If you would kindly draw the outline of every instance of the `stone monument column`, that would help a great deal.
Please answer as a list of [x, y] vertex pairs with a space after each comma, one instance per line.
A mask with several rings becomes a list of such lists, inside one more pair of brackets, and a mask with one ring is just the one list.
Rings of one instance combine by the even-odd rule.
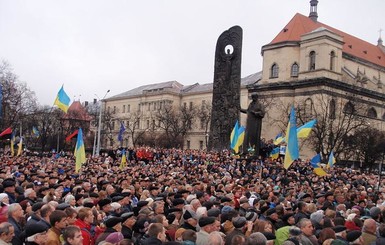
[[215, 56], [215, 63], [213, 89], [211, 122], [210, 127], [210, 131], [208, 141], [208, 149], [220, 151], [221, 150], [230, 148], [230, 137], [231, 131], [239, 117], [240, 109], [240, 95], [241, 73], [242, 36], [242, 28], [238, 26], [234, 26], [220, 35], [217, 42]]

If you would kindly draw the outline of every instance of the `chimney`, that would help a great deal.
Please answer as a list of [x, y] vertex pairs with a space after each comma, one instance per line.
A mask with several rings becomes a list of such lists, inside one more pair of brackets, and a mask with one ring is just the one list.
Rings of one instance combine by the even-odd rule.
[[310, 3], [310, 11], [309, 18], [315, 22], [317, 22], [318, 14], [317, 15], [317, 10], [318, 0], [311, 0]]

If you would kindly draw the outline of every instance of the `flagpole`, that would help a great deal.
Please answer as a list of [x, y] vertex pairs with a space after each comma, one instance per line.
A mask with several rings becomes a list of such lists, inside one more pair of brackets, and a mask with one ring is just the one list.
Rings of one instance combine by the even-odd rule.
[[96, 148], [97, 133], [97, 131], [95, 131], [94, 136], [93, 151], [92, 156], [94, 157], [95, 156]]
[[58, 131], [57, 140], [57, 146], [56, 153], [60, 152], [59, 151], [59, 147], [60, 135]]
[[102, 115], [102, 101], [107, 95], [110, 91], [109, 88], [101, 101], [100, 99], [99, 119], [98, 126], [98, 135], [97, 144], [96, 153], [95, 151], [96, 156], [99, 156], [100, 152], [100, 146], [101, 138], [100, 140], [101, 135], [101, 131]]

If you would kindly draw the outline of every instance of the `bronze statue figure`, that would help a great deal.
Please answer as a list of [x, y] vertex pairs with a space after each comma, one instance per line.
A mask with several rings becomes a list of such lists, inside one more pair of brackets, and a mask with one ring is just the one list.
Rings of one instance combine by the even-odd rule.
[[247, 114], [247, 120], [246, 125], [245, 136], [243, 146], [243, 154], [250, 154], [250, 149], [253, 154], [251, 155], [259, 155], [261, 142], [260, 143], [261, 138], [262, 120], [265, 114], [265, 110], [263, 105], [258, 101], [258, 95], [254, 93], [251, 96], [252, 100], [248, 106], [247, 110], [241, 108], [241, 112]]

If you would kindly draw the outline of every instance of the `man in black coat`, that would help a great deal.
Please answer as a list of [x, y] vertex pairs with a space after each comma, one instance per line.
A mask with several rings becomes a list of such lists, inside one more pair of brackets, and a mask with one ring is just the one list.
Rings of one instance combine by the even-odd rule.
[[165, 243], [166, 241], [166, 231], [162, 224], [158, 223], [152, 223], [154, 224], [150, 224], [147, 234], [148, 234], [148, 238], [145, 239], [142, 243], [142, 245], [162, 245], [164, 241]]

